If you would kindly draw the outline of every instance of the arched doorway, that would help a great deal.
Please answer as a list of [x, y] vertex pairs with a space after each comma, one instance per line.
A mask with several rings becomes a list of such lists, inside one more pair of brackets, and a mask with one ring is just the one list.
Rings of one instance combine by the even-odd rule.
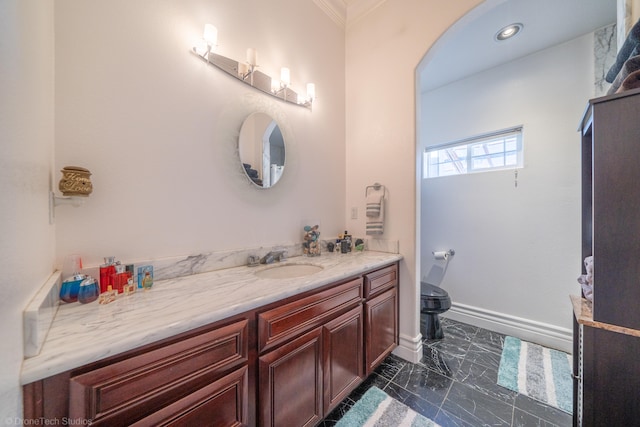
[[[500, 332], [510, 333], [561, 348], [570, 348], [570, 303], [567, 296], [577, 286], [575, 278], [579, 264], [579, 153], [575, 129], [587, 100], [594, 96], [593, 31], [615, 22], [615, 2], [589, 1], [571, 5], [567, 2], [543, 4], [517, 0], [485, 2], [453, 25], [426, 54], [417, 71], [417, 85], [425, 89], [417, 95], [417, 164], [417, 228], [419, 235], [416, 252], [421, 264], [420, 277], [424, 277], [437, 262], [430, 257], [432, 251], [455, 249], [456, 255], [441, 286], [450, 293], [454, 304], [447, 316]], [[513, 126], [524, 125], [525, 163], [523, 169], [426, 180], [422, 178], [422, 159], [425, 147], [451, 142]], [[564, 23], [575, 21], [576, 9], [585, 27], [573, 34], [562, 32], [554, 42], [550, 39], [537, 46], [524, 36], [549, 37], [554, 20]], [[509, 45], [498, 45], [492, 38], [499, 29], [512, 22], [524, 22], [524, 31]], [[482, 36], [481, 29], [489, 39], [477, 44], [473, 41]], [[485, 58], [479, 53], [488, 48]]]

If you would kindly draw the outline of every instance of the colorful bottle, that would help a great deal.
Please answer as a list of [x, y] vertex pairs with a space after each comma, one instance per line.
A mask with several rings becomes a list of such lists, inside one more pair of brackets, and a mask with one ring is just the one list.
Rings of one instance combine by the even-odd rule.
[[137, 269], [137, 287], [140, 289], [144, 288], [143, 287], [143, 281], [148, 273], [152, 282], [154, 277], [153, 270], [153, 266], [151, 265], [146, 265], [144, 266], [139, 266]]
[[351, 252], [352, 250], [352, 236], [349, 234], [348, 234], [347, 230], [345, 230], [344, 235], [344, 240], [347, 241], [347, 252]]
[[83, 304], [89, 303], [95, 301], [99, 296], [99, 287], [97, 281], [92, 277], [88, 277], [80, 284], [78, 296], [78, 301]]
[[142, 286], [145, 291], [151, 289], [151, 288], [153, 285], [153, 279], [149, 271], [147, 271], [142, 281]]
[[62, 283], [60, 293], [60, 299], [65, 302], [69, 303], [77, 301], [81, 283], [88, 277], [83, 274], [77, 273], [72, 276], [66, 279]]
[[115, 257], [112, 256], [104, 258], [105, 263], [100, 266], [99, 280], [100, 284], [100, 292], [102, 293], [107, 291], [110, 285], [112, 287], [112, 277], [115, 272], [115, 267], [116, 263], [115, 261]]
[[111, 283], [112, 289], [116, 290], [120, 294], [124, 293], [124, 288], [128, 281], [131, 276], [129, 272], [126, 269], [125, 265], [119, 264], [115, 264], [115, 271], [111, 277]]
[[131, 295], [136, 292], [136, 287], [134, 281], [135, 280], [131, 277], [130, 277], [127, 282], [127, 283], [124, 287], [124, 294], [128, 296], [129, 295]]

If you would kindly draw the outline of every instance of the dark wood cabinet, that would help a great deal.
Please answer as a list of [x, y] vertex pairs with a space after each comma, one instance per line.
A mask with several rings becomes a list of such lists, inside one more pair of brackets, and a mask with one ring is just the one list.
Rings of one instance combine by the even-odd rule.
[[582, 259], [593, 254], [593, 302], [576, 296], [571, 297], [574, 308], [574, 367], [574, 426], [587, 426], [634, 425], [640, 417], [640, 404], [637, 398], [640, 387], [640, 363], [637, 356], [640, 352], [640, 311], [637, 306], [640, 299], [640, 204], [640, 122], [637, 115], [640, 110], [640, 89], [598, 98], [590, 101], [580, 126], [582, 157]]
[[363, 279], [359, 277], [320, 292], [283, 304], [258, 314], [259, 376], [259, 424], [264, 427], [287, 426], [312, 426], [316, 424], [363, 380], [363, 324], [362, 319]]
[[322, 327], [318, 327], [288, 343], [259, 357], [259, 391], [260, 395], [259, 406], [259, 418], [261, 426], [313, 426], [323, 418], [323, 374]]
[[574, 425], [587, 427], [635, 425], [640, 417], [640, 401], [638, 395], [640, 388], [640, 349], [640, 330], [623, 327], [594, 321], [590, 305], [586, 300], [576, 296], [571, 297], [574, 308], [574, 337], [575, 341], [573, 359], [575, 384], [574, 395]]
[[398, 308], [397, 292], [395, 288], [389, 290], [365, 303], [366, 324], [366, 372], [368, 376], [393, 350], [397, 346], [398, 338], [398, 326], [397, 319], [398, 313], [397, 306]]
[[398, 309], [399, 305], [397, 290], [398, 280], [397, 266], [395, 265], [365, 275], [365, 295], [366, 299], [365, 308], [365, 363], [366, 375], [370, 374], [398, 345], [399, 333]]
[[90, 420], [92, 425], [119, 426], [280, 426], [291, 427], [316, 425], [361, 383], [365, 377], [394, 349], [398, 341], [398, 268], [395, 264], [321, 287], [170, 338], [31, 383], [24, 386], [24, 416], [26, 420], [73, 421], [79, 425]]
[[634, 90], [591, 100], [581, 123], [582, 161], [582, 257], [593, 255], [594, 269], [593, 317], [596, 321], [640, 330], [640, 311], [637, 306], [640, 301], [640, 183], [640, 90]]
[[235, 318], [208, 326], [150, 345], [27, 385], [24, 389], [24, 419], [45, 419], [55, 424], [70, 420], [79, 425], [85, 425], [90, 419], [91, 425], [105, 426], [152, 425], [190, 425], [193, 420], [208, 419], [206, 423], [196, 425], [248, 425], [251, 403], [249, 399], [249, 319]]
[[137, 422], [130, 424], [134, 426], [182, 426], [187, 427], [198, 426], [206, 427], [229, 426], [233, 427], [246, 425], [248, 418], [247, 390], [248, 386], [248, 368], [245, 366], [206, 386], [201, 388], [179, 400], [166, 406]]
[[[92, 425], [124, 425], [145, 414], [151, 414], [165, 407], [180, 398], [211, 384], [227, 373], [242, 367], [246, 370], [248, 359], [248, 320], [241, 321], [207, 331], [125, 359], [81, 372], [74, 373], [70, 379], [70, 391], [69, 416], [73, 419], [92, 420]], [[215, 388], [209, 391], [212, 395], [220, 391]], [[246, 402], [246, 396], [241, 396], [240, 402]], [[246, 386], [238, 388], [246, 394]]]
[[363, 354], [363, 307], [359, 305], [348, 312], [329, 322], [324, 326], [323, 333], [324, 367], [324, 411], [326, 415], [330, 412], [364, 379]]

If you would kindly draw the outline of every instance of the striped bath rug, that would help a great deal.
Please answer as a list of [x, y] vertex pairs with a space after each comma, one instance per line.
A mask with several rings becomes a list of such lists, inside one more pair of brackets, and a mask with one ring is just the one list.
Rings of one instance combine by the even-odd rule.
[[572, 413], [573, 400], [572, 361], [571, 356], [566, 353], [521, 340], [507, 335], [505, 339], [499, 367], [497, 384], [569, 413]]
[[440, 427], [432, 421], [417, 413], [402, 403], [394, 399], [378, 388], [373, 385], [335, 425], [337, 427], [360, 427], [364, 426], [371, 427], [375, 426], [394, 427], [398, 426], [407, 427]]

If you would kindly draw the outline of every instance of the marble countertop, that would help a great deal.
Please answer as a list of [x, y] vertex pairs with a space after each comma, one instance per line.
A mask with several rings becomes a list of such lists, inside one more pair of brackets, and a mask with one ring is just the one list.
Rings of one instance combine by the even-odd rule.
[[294, 257], [280, 264], [310, 264], [322, 266], [323, 270], [310, 276], [286, 279], [259, 279], [254, 273], [259, 270], [274, 266], [237, 267], [155, 282], [153, 288], [147, 292], [140, 291], [133, 295], [119, 297], [115, 302], [101, 306], [96, 302], [84, 305], [79, 303], [63, 304], [58, 309], [39, 355], [24, 359], [21, 374], [21, 384], [26, 384], [160, 340], [200, 327], [234, 315], [383, 266], [403, 258], [400, 254], [366, 251], [347, 254], [329, 253], [316, 257]]

